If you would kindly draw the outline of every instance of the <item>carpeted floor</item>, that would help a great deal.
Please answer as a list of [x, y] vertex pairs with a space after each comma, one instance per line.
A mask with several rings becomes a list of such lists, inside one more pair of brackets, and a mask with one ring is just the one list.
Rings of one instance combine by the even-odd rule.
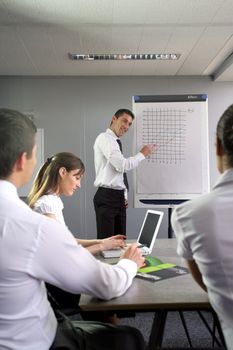
[[[169, 312], [166, 323], [162, 347], [171, 348], [181, 348], [190, 347], [178, 312]], [[192, 311], [193, 312], [183, 312], [192, 343], [192, 346], [196, 348], [212, 348], [212, 338], [204, 324], [196, 312]], [[123, 318], [120, 323], [123, 324], [133, 326], [139, 329], [142, 333], [146, 341], [148, 341], [153, 320], [154, 313], [143, 313], [141, 314], [137, 314], [135, 318]], [[212, 329], [212, 315], [206, 312], [202, 312], [209, 325]], [[216, 349], [219, 346], [215, 345]]]

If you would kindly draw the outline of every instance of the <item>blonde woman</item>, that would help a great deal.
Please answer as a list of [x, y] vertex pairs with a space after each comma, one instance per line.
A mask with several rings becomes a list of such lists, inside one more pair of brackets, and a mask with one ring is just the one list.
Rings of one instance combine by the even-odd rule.
[[[57, 220], [62, 224], [65, 225], [65, 221], [63, 215], [63, 203], [60, 197], [61, 195], [72, 196], [76, 190], [81, 187], [81, 180], [85, 170], [84, 164], [78, 157], [71, 153], [63, 152], [54, 155], [46, 161], [39, 171], [36, 177], [31, 191], [28, 197], [29, 206], [35, 211]], [[104, 239], [92, 239], [88, 240], [82, 239], [77, 239], [77, 242], [85, 247], [93, 254], [95, 254], [103, 250], [107, 250], [120, 247], [124, 247], [125, 243], [125, 235], [117, 235]]]

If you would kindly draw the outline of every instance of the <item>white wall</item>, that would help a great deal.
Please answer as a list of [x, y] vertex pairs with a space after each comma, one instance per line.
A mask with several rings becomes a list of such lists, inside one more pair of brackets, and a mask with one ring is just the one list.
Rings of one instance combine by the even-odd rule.
[[[215, 164], [214, 143], [216, 123], [224, 109], [233, 102], [233, 83], [216, 83], [207, 78], [133, 77], [42, 77], [38, 78], [30, 77], [0, 77], [0, 106], [17, 109], [23, 112], [34, 113], [37, 126], [44, 129], [44, 141], [45, 159], [55, 153], [63, 151], [70, 151], [78, 155], [84, 162], [86, 166], [86, 173], [80, 190], [72, 198], [64, 198], [65, 207], [64, 212], [66, 221], [73, 233], [78, 233], [80, 237], [92, 238], [96, 236], [95, 218], [92, 200], [95, 192], [93, 185], [94, 177], [93, 152], [93, 145], [96, 135], [107, 128], [115, 111], [120, 108], [132, 108], [131, 100], [133, 95], [153, 95], [166, 94], [207, 93], [209, 98], [209, 134], [210, 156], [210, 179], [212, 187], [218, 176]], [[146, 209], [138, 209], [132, 208], [133, 201], [132, 196], [132, 189], [129, 197], [128, 222], [127, 234], [130, 239], [136, 237]], [[132, 153], [133, 130], [123, 137], [124, 154], [129, 157]], [[167, 217], [165, 216], [161, 230], [160, 236], [167, 236]], [[133, 185], [132, 174], [128, 175], [131, 189]]]

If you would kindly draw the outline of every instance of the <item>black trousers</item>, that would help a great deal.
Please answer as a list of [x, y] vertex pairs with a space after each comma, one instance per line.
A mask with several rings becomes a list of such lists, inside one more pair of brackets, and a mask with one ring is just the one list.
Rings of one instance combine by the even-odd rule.
[[[50, 350], [121, 350], [145, 350], [145, 343], [143, 337], [139, 331], [135, 328], [127, 326], [115, 326], [99, 322], [70, 321], [70, 322], [59, 323], [56, 336]], [[72, 326], [69, 324], [72, 323]]]
[[116, 190], [107, 188], [99, 187], [93, 199], [96, 216], [97, 230], [97, 238], [100, 239], [106, 238], [114, 235], [121, 234], [126, 235], [126, 210], [125, 205], [124, 190]]

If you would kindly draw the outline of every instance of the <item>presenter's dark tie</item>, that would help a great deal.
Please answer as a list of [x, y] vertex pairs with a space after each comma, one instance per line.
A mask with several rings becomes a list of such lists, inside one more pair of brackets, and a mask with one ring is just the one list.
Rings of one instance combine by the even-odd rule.
[[[127, 189], [128, 190], [129, 190], [129, 186], [127, 178], [127, 175], [124, 171], [123, 176], [123, 180], [125, 185]], [[121, 153], [123, 153], [122, 150], [122, 144], [120, 139], [116, 139], [117, 142], [119, 146]]]

